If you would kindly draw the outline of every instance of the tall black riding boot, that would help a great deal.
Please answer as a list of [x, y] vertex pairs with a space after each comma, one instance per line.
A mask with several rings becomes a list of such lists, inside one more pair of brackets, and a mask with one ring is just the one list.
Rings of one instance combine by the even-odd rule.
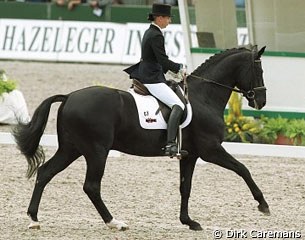
[[176, 105], [174, 105], [171, 112], [168, 122], [167, 133], [167, 144], [165, 148], [165, 155], [168, 156], [172, 157], [177, 155], [178, 151], [178, 147], [176, 141], [175, 141], [178, 131], [178, 129], [183, 112], [182, 108], [180, 106]]

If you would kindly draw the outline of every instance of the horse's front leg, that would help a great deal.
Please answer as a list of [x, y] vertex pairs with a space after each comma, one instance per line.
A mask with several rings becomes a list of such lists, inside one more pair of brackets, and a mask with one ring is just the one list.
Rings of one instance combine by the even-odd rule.
[[181, 160], [180, 161], [180, 187], [181, 201], [180, 216], [180, 220], [182, 224], [188, 225], [191, 230], [202, 230], [202, 228], [200, 224], [189, 217], [188, 210], [188, 203], [190, 195], [192, 183], [192, 178], [197, 158], [198, 157], [188, 157]]
[[238, 161], [232, 156], [228, 153], [225, 150], [220, 144], [217, 148], [207, 149], [207, 150], [201, 157], [201, 158], [206, 160], [205, 161], [213, 163], [233, 171], [243, 178], [246, 183], [248, 186], [255, 200], [258, 201], [259, 204], [257, 209], [267, 215], [270, 215], [269, 207], [263, 195], [263, 194], [254, 181], [249, 171], [246, 166]]

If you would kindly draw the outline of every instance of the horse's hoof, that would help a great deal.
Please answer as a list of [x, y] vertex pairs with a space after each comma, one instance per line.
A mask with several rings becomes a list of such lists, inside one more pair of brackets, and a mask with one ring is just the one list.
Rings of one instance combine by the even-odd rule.
[[193, 222], [189, 224], [189, 228], [190, 230], [199, 231], [203, 230], [201, 226], [198, 222], [193, 221]]
[[31, 229], [40, 230], [40, 226], [39, 222], [35, 221], [32, 221], [28, 227], [28, 229]]
[[264, 214], [264, 215], [269, 216], [271, 215], [270, 211], [268, 206], [266, 206], [258, 205], [258, 210]]
[[105, 224], [111, 229], [115, 229], [120, 231], [124, 231], [129, 229], [129, 226], [123, 222], [121, 221], [119, 221], [113, 218], [111, 221], [111, 222]]

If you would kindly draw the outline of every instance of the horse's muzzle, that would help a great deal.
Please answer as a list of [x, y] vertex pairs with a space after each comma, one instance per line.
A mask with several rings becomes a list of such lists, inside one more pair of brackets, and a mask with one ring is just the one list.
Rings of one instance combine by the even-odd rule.
[[246, 97], [248, 100], [248, 104], [249, 106], [258, 110], [262, 109], [266, 104], [266, 88], [264, 87], [260, 87], [258, 88], [254, 88], [254, 89], [247, 92]]

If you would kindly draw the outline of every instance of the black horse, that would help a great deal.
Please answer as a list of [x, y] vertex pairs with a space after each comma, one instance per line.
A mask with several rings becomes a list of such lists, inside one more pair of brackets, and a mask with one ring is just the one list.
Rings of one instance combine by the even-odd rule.
[[[141, 156], [163, 156], [162, 148], [166, 143], [166, 130], [146, 130], [141, 128], [138, 119], [135, 101], [129, 92], [98, 86], [79, 90], [66, 95], [56, 95], [45, 99], [35, 111], [31, 121], [26, 124], [19, 123], [13, 132], [14, 136], [19, 148], [28, 161], [28, 170], [27, 174], [29, 178], [37, 172], [37, 179], [28, 210], [28, 214], [32, 221], [30, 228], [40, 228], [37, 216], [40, 201], [45, 187], [55, 175], [66, 168], [79, 157], [83, 155], [86, 159], [87, 167], [86, 179], [83, 188], [106, 224], [111, 228], [122, 230], [129, 228], [125, 223], [114, 219], [101, 198], [100, 188], [108, 153], [112, 149], [126, 153]], [[240, 48], [230, 49], [214, 55], [187, 77], [189, 98], [193, 111], [193, 117], [191, 122], [183, 131], [183, 149], [187, 150], [189, 154], [180, 160], [180, 186], [181, 200], [180, 221], [194, 231], [202, 229], [199, 223], [191, 219], [188, 213], [188, 205], [191, 189], [191, 182], [196, 160], [200, 158], [235, 172], [244, 179], [255, 199], [259, 202], [258, 209], [265, 214], [269, 214], [269, 208], [261, 191], [252, 178], [250, 173], [246, 167], [225, 151], [221, 144], [224, 137], [224, 110], [232, 91], [240, 91], [248, 100], [249, 106], [260, 110], [266, 103], [266, 91], [263, 80], [263, 73], [260, 58], [264, 51], [265, 47], [260, 50]], [[38, 145], [42, 136], [48, 119], [50, 108], [53, 102], [62, 102], [58, 111], [57, 127], [59, 147], [54, 156], [44, 163], [43, 149]]]

